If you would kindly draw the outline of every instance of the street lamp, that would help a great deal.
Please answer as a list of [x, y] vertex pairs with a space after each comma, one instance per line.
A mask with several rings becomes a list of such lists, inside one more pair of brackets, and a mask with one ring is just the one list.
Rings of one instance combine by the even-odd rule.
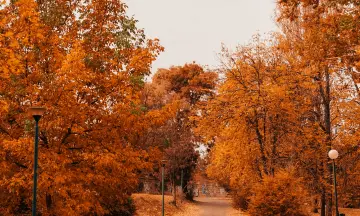
[[335, 202], [336, 212], [336, 216], [339, 216], [338, 204], [337, 191], [336, 174], [336, 170], [335, 159], [337, 159], [339, 155], [339, 153], [335, 150], [333, 149], [328, 152], [328, 155], [331, 160], [332, 158], [333, 166], [333, 172], [334, 186]]
[[164, 168], [167, 161], [168, 160], [163, 160], [161, 161], [162, 171], [162, 216], [165, 216], [164, 211], [165, 204], [164, 199]]
[[33, 191], [32, 210], [32, 216], [36, 216], [36, 202], [37, 182], [37, 177], [38, 157], [38, 134], [39, 132], [38, 123], [41, 117], [44, 113], [45, 112], [45, 108], [41, 107], [30, 107], [28, 111], [29, 114], [32, 115], [35, 121], [35, 134], [34, 157], [34, 163], [33, 186]]

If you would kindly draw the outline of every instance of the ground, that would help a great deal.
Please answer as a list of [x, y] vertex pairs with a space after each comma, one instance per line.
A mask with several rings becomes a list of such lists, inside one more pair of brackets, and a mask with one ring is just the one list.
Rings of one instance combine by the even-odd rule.
[[[172, 196], [165, 196], [165, 215], [170, 216], [236, 216], [245, 215], [236, 210], [231, 207], [231, 200], [228, 198], [209, 198], [205, 197], [197, 198], [196, 197], [195, 202], [182, 201], [178, 201], [177, 207], [176, 207], [169, 203], [172, 201]], [[161, 195], [135, 194], [131, 197], [133, 197], [136, 207], [136, 216], [161, 216]]]
[[199, 209], [197, 216], [239, 216], [245, 215], [243, 216], [247, 215], [239, 211], [234, 209], [231, 204], [231, 199], [229, 198], [221, 198], [213, 197], [215, 198], [203, 197], [199, 197], [195, 199], [195, 203], [196, 205]]
[[[339, 208], [339, 213], [343, 213], [347, 216], [360, 216], [360, 209], [355, 209], [343, 208]], [[313, 216], [318, 216], [321, 214], [317, 213], [318, 214], [313, 213], [313, 214], [310, 215]]]
[[[244, 213], [232, 208], [230, 198], [208, 197], [196, 197], [194, 202], [182, 201], [178, 200], [178, 204], [176, 207], [169, 203], [172, 201], [172, 196], [165, 196], [165, 215], [168, 216], [248, 216], [248, 214]], [[131, 197], [133, 197], [136, 207], [136, 216], [161, 216], [161, 195], [135, 194]], [[340, 213], [345, 213], [346, 216], [360, 216], [360, 209], [346, 209], [340, 208]], [[311, 216], [318, 216], [321, 214], [311, 214]]]
[[[133, 194], [132, 196], [134, 200], [136, 208], [136, 216], [161, 216], [162, 203], [161, 205], [162, 195], [138, 194]], [[186, 201], [182, 201], [178, 200], [176, 207], [169, 203], [173, 200], [172, 196], [165, 195], [165, 215], [170, 216], [188, 216], [192, 215], [197, 216], [192, 212], [199, 212], [198, 208], [195, 203], [193, 203]]]

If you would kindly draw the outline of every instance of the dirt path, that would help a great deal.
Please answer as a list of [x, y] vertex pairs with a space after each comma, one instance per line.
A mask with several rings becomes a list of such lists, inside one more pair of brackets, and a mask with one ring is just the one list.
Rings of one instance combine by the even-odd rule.
[[195, 198], [196, 202], [196, 204], [200, 209], [199, 214], [201, 216], [232, 216], [239, 215], [237, 216], [244, 215], [239, 212], [233, 209], [231, 205], [231, 201], [230, 199], [220, 198], [196, 197], [198, 198]]

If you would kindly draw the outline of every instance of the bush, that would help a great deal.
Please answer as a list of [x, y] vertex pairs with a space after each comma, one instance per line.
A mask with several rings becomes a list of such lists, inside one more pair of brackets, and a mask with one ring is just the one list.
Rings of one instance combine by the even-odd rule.
[[250, 194], [248, 190], [239, 190], [237, 191], [233, 191], [231, 195], [232, 195], [233, 205], [235, 208], [240, 209], [244, 211], [248, 210], [248, 207], [250, 199]]
[[[130, 216], [134, 215], [134, 214], [136, 210], [134, 202], [132, 198], [130, 197], [128, 197], [127, 202], [126, 202], [122, 204], [118, 203], [112, 206], [111, 207], [113, 208], [108, 208], [109, 212], [108, 214], [105, 214], [105, 216]], [[109, 207], [108, 205], [107, 207]]]
[[301, 179], [297, 178], [290, 174], [286, 172], [280, 172], [274, 177], [269, 176], [264, 178], [262, 183], [254, 185], [253, 190], [253, 194], [251, 197], [249, 205], [249, 211], [250, 215], [255, 216], [303, 216], [307, 215], [305, 210], [303, 207], [306, 200], [306, 193], [301, 184]]
[[252, 189], [255, 184], [258, 183], [259, 179], [253, 178], [253, 176], [247, 175], [242, 175], [238, 176], [233, 176], [230, 182], [230, 192], [233, 202], [233, 207], [237, 209], [241, 209], [243, 211], [247, 211], [252, 193]]

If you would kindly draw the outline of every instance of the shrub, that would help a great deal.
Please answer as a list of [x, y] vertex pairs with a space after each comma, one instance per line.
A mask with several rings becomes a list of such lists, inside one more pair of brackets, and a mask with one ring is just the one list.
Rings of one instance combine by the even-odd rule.
[[248, 210], [248, 207], [250, 199], [250, 194], [248, 190], [243, 190], [243, 189], [241, 190], [233, 191], [231, 195], [232, 195], [233, 205], [235, 208], [240, 209], [244, 211]]
[[112, 204], [111, 208], [108, 207], [111, 207], [107, 205], [107, 210], [110, 212], [107, 214], [104, 215], [106, 216], [133, 216], [136, 210], [134, 202], [132, 198], [130, 197], [128, 197], [127, 201], [121, 204], [122, 203], [110, 203]]
[[251, 197], [249, 205], [249, 211], [250, 215], [255, 216], [303, 216], [307, 215], [305, 210], [303, 207], [306, 200], [306, 193], [301, 184], [301, 179], [297, 178], [290, 174], [283, 171], [278, 173], [275, 177], [265, 177], [261, 183], [254, 185], [253, 190], [253, 194]]

